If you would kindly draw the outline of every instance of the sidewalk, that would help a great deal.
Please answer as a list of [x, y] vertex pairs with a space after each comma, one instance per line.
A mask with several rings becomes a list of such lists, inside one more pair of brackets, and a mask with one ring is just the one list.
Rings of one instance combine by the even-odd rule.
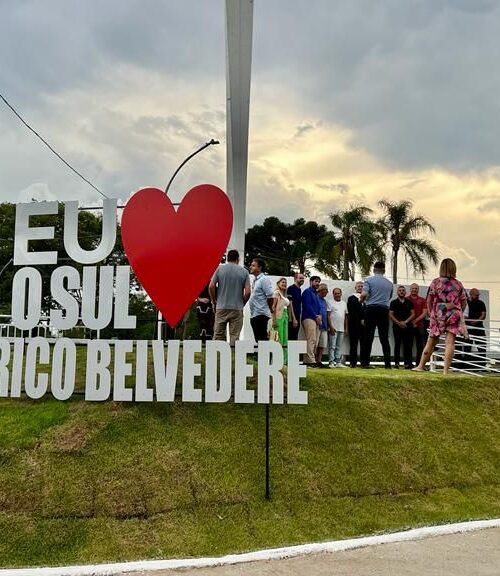
[[175, 570], [148, 572], [135, 572], [133, 576], [304, 576], [492, 576], [500, 576], [500, 527], [461, 534], [440, 536], [413, 541], [393, 543], [336, 553], [305, 556], [295, 558], [192, 570]]

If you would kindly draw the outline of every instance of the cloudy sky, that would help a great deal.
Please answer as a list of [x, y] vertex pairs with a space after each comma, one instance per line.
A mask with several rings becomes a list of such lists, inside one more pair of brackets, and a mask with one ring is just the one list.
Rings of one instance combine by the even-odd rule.
[[[496, 62], [500, 49], [500, 0], [255, 0], [253, 66], [250, 123], [248, 226], [274, 214], [287, 221], [302, 216], [327, 223], [329, 212], [359, 202], [375, 207], [378, 199], [414, 199], [415, 209], [435, 223], [440, 253], [457, 259], [461, 279], [489, 289], [497, 302], [500, 283], [497, 255], [500, 249], [500, 161], [498, 140], [500, 132], [500, 73]], [[183, 158], [210, 138], [220, 138], [222, 145], [208, 149], [185, 168], [176, 181], [172, 195], [178, 200], [193, 184], [208, 181], [225, 188], [225, 52], [223, 0], [108, 0], [104, 2], [72, 0], [0, 0], [0, 92], [76, 167], [108, 195], [126, 199], [131, 192], [147, 185], [162, 187]], [[99, 196], [59, 163], [0, 101], [0, 198], [4, 201], [58, 198], [94, 202]]]

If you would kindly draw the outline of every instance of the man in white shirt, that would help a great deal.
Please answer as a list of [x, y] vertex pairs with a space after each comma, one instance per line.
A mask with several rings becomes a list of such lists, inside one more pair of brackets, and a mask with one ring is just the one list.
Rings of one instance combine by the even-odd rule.
[[342, 361], [342, 356], [344, 337], [347, 332], [347, 305], [342, 299], [342, 291], [339, 287], [332, 290], [334, 300], [329, 302], [329, 311], [328, 315], [329, 331], [329, 368], [346, 368]]

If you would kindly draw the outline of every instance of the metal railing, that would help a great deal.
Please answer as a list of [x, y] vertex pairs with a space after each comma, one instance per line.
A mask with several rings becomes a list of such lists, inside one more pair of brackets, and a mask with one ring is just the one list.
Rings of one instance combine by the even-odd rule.
[[51, 339], [55, 339], [67, 336], [71, 334], [71, 337], [77, 340], [84, 339], [99, 338], [99, 331], [90, 329], [84, 326], [76, 326], [66, 331], [57, 329], [50, 325], [50, 316], [41, 316], [39, 324], [30, 330], [23, 330], [13, 325], [11, 315], [0, 314], [0, 338], [25, 338], [42, 337]]
[[[458, 336], [455, 343], [455, 353], [451, 367], [454, 372], [460, 372], [466, 374], [472, 374], [477, 376], [500, 375], [500, 320], [486, 320], [484, 323], [484, 328], [476, 328], [472, 326], [468, 326], [468, 330], [472, 332], [467, 339]], [[441, 339], [438, 344], [431, 358], [430, 365], [431, 371], [438, 371], [442, 369], [444, 361], [445, 345], [444, 339]]]

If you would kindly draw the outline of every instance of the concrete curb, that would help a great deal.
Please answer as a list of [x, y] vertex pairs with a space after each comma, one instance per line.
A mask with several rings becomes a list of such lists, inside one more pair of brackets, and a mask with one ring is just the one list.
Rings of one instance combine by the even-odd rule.
[[222, 557], [139, 561], [106, 564], [60, 567], [27, 568], [17, 569], [0, 569], [0, 576], [109, 576], [139, 571], [150, 571], [186, 568], [201, 568], [287, 558], [317, 553], [336, 552], [389, 543], [415, 540], [442, 535], [460, 533], [489, 528], [500, 527], [500, 518], [490, 520], [474, 521], [419, 528], [406, 531], [360, 538], [261, 550], [247, 553], [227, 555]]

